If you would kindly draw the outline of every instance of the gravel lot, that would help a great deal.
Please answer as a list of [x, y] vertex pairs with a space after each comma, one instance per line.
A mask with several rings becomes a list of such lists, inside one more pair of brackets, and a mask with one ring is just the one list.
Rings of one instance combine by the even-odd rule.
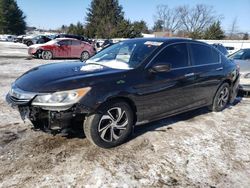
[[66, 138], [58, 135], [54, 136], [41, 132], [32, 131], [30, 122], [23, 122], [20, 118], [18, 112], [9, 107], [5, 102], [5, 96], [9, 89], [11, 83], [19, 76], [31, 68], [46, 63], [50, 63], [58, 60], [49, 61], [37, 60], [26, 58], [26, 47], [19, 44], [0, 43], [0, 172], [0, 187], [78, 187], [82, 186], [91, 187], [202, 187], [250, 187], [250, 119], [249, 115], [250, 109], [250, 98], [237, 98], [234, 105], [230, 106], [222, 112], [218, 113], [210, 112], [205, 108], [169, 118], [156, 122], [137, 127], [132, 139], [126, 143], [116, 148], [108, 150], [101, 149], [92, 145], [84, 138]]

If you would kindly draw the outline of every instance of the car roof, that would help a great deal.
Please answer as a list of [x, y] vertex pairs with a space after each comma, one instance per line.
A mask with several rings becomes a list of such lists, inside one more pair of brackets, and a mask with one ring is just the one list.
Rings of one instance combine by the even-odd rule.
[[162, 42], [166, 44], [168, 43], [183, 42], [190, 42], [199, 44], [208, 45], [207, 43], [191, 39], [187, 38], [173, 38], [175, 37], [167, 38], [156, 37], [154, 38], [137, 38], [125, 40], [126, 41], [136, 41], [134, 42], [141, 41], [145, 41], [145, 42], [149, 41]]
[[73, 38], [57, 38], [55, 39], [59, 41], [64, 40], [71, 40], [80, 41], [80, 40]]

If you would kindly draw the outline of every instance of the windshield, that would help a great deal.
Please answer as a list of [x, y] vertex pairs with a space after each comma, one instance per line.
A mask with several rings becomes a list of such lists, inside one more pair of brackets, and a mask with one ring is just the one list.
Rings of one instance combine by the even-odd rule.
[[133, 40], [129, 41], [130, 40], [126, 41], [120, 42], [109, 47], [101, 51], [85, 62], [88, 64], [97, 64], [117, 69], [131, 69], [135, 68], [146, 58], [151, 55], [154, 50], [160, 46], [163, 42], [161, 41], [144, 41], [146, 40], [137, 41]]
[[230, 59], [241, 59], [242, 56], [244, 52], [244, 50], [240, 50], [236, 52], [229, 56]]

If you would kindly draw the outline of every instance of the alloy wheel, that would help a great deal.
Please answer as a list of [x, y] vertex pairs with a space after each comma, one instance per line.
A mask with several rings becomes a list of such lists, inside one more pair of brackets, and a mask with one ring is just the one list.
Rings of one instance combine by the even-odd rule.
[[218, 101], [218, 106], [222, 108], [227, 104], [229, 97], [229, 89], [226, 87], [222, 89], [219, 96]]
[[52, 59], [52, 53], [49, 51], [43, 51], [42, 54], [43, 52], [42, 57], [42, 58], [48, 60], [48, 59]]
[[123, 134], [127, 128], [128, 124], [128, 117], [126, 113], [126, 111], [119, 107], [115, 107], [110, 109], [109, 109], [106, 114], [102, 116], [99, 122], [98, 129], [99, 134], [102, 140], [103, 140], [106, 142], [112, 142], [118, 140]]
[[85, 60], [89, 59], [89, 53], [87, 52], [83, 52], [81, 56], [81, 60]]

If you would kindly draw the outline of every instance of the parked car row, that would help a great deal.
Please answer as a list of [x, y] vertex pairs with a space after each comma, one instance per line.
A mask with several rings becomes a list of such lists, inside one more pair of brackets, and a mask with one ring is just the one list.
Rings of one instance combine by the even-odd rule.
[[82, 36], [77, 35], [65, 34], [58, 34], [56, 35], [32, 35], [24, 36], [26, 35], [21, 35], [15, 38], [14, 42], [18, 42], [26, 44], [28, 46], [30, 46], [34, 44], [42, 44], [54, 39], [59, 38], [71, 38], [76, 39], [90, 43], [92, 42], [87, 38]]

